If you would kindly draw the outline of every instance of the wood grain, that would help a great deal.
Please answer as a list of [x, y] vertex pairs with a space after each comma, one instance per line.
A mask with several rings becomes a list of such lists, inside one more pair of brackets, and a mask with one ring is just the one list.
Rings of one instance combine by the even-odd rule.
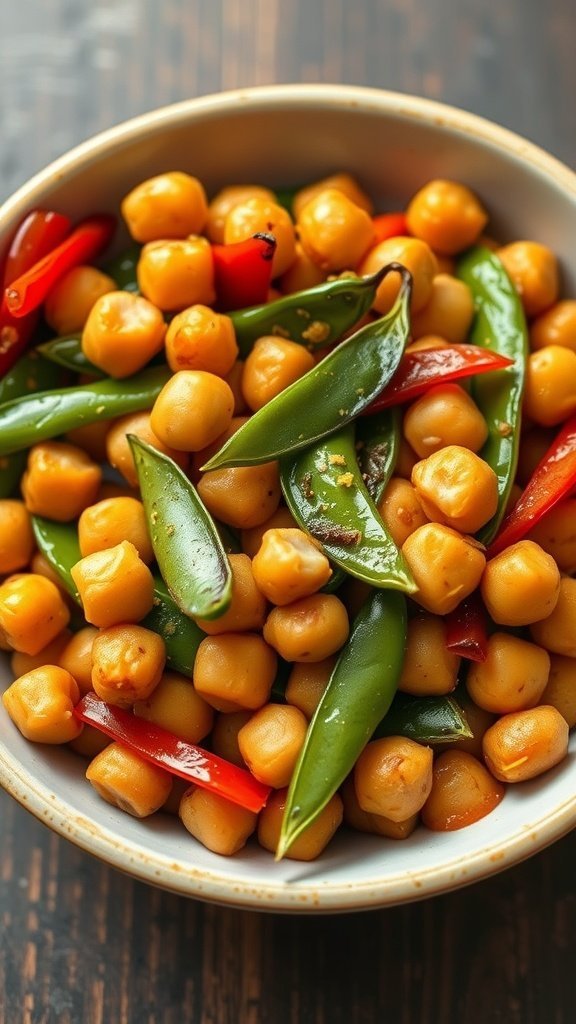
[[[219, 909], [160, 892], [121, 876], [52, 834], [2, 794], [0, 802], [0, 1024], [367, 1024], [373, 1021], [414, 1024], [569, 1024], [576, 1004], [576, 891], [574, 887], [576, 836], [568, 837], [527, 863], [472, 888], [421, 904], [361, 915], [301, 919]], [[96, 131], [129, 116], [173, 100], [227, 88], [280, 81], [342, 81], [403, 90], [453, 102], [514, 128], [568, 161], [576, 164], [574, 0], [548, 0], [545, 9], [535, 0], [386, 0], [292, 0], [7, 0], [0, 0], [0, 199], [46, 162]]]

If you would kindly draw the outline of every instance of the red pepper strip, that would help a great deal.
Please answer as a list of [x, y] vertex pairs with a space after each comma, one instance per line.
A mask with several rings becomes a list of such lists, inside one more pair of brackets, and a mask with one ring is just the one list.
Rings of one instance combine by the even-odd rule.
[[80, 223], [65, 240], [18, 278], [5, 291], [5, 297], [8, 309], [15, 317], [22, 317], [39, 307], [44, 301], [52, 288], [70, 269], [83, 263], [92, 261], [111, 240], [116, 219], [108, 215], [98, 215], [90, 218]]
[[378, 215], [373, 218], [373, 224], [375, 231], [377, 244], [389, 238], [399, 236], [405, 236], [410, 234], [407, 224], [405, 214], [401, 212], [392, 212]]
[[409, 401], [421, 395], [434, 385], [449, 382], [510, 366], [513, 361], [506, 357], [475, 345], [451, 345], [445, 348], [423, 350], [405, 354], [398, 370], [390, 383], [365, 411], [364, 415], [379, 412], [383, 409]]
[[448, 650], [466, 659], [478, 662], [485, 662], [488, 651], [487, 615], [479, 594], [475, 592], [464, 599], [456, 609], [446, 617], [446, 646]]
[[223, 310], [237, 310], [266, 302], [272, 276], [272, 262], [276, 248], [276, 239], [271, 234], [259, 233], [244, 241], [227, 245], [213, 245], [212, 249], [214, 265], [215, 285], [218, 307]]
[[130, 712], [108, 704], [91, 694], [86, 694], [73, 711], [79, 720], [93, 726], [120, 743], [130, 748], [146, 760], [189, 782], [211, 791], [253, 812], [261, 811], [267, 800], [272, 788], [259, 782], [247, 771], [219, 757], [181, 739], [156, 724], [135, 716]]
[[487, 557], [491, 558], [510, 545], [522, 539], [554, 506], [571, 492], [576, 485], [576, 415], [566, 422], [537, 466], [518, 501], [504, 521], [499, 532], [487, 551]]

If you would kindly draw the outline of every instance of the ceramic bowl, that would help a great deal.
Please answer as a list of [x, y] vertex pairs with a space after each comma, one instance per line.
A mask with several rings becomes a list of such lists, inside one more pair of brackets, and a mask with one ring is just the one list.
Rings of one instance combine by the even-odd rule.
[[[278, 86], [204, 97], [145, 115], [102, 134], [70, 152], [26, 184], [0, 209], [0, 238], [5, 242], [30, 207], [53, 207], [76, 218], [96, 210], [117, 211], [119, 202], [133, 185], [152, 174], [177, 168], [195, 173], [212, 193], [226, 183], [252, 181], [281, 186], [308, 182], [343, 168], [358, 176], [365, 188], [391, 208], [402, 204], [430, 177], [447, 177], [462, 181], [476, 190], [491, 213], [491, 233], [503, 239], [534, 238], [550, 245], [561, 259], [565, 292], [576, 296], [576, 176], [543, 151], [498, 126], [452, 108], [409, 96], [345, 86]], [[195, 842], [176, 820], [161, 814], [140, 822], [103, 802], [84, 779], [84, 762], [64, 749], [35, 746], [25, 741], [2, 712], [0, 723], [0, 782], [24, 806], [53, 829], [111, 865], [154, 884], [179, 893], [219, 903], [279, 911], [314, 912], [373, 908], [429, 896], [483, 878], [531, 855], [570, 830], [576, 822], [576, 736], [565, 763], [535, 782], [510, 788], [502, 804], [484, 820], [461, 831], [440, 835], [420, 829], [402, 843], [342, 831], [319, 860], [309, 865], [288, 860], [278, 864], [254, 843], [231, 860], [214, 855]], [[11, 681], [7, 663], [1, 664], [0, 690]]]

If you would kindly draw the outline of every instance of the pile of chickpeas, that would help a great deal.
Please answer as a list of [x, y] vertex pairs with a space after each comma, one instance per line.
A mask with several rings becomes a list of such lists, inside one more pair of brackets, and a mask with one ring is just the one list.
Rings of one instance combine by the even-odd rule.
[[[488, 214], [466, 185], [432, 180], [413, 197], [406, 210], [409, 234], [376, 242], [372, 201], [349, 174], [336, 174], [297, 192], [291, 216], [265, 186], [238, 185], [225, 188], [208, 203], [202, 183], [188, 174], [173, 171], [144, 182], [124, 199], [121, 210], [132, 238], [143, 245], [137, 270], [140, 295], [118, 290], [113, 280], [95, 267], [76, 267], [59, 282], [45, 303], [45, 319], [57, 335], [80, 331], [88, 360], [116, 379], [131, 376], [162, 350], [173, 373], [151, 410], [72, 430], [63, 440], [38, 443], [30, 449], [19, 500], [0, 500], [0, 645], [10, 653], [15, 680], [4, 694], [4, 707], [24, 736], [35, 742], [66, 744], [89, 761], [86, 777], [103, 799], [140, 818], [162, 809], [177, 814], [193, 836], [216, 854], [234, 854], [254, 832], [265, 849], [276, 850], [286, 794], [309, 724], [367, 590], [352, 580], [335, 594], [321, 592], [333, 572], [320, 547], [299, 528], [281, 499], [277, 463], [202, 472], [201, 467], [248, 418], [322, 359], [323, 353], [275, 335], [261, 337], [242, 362], [231, 318], [216, 311], [211, 243], [234, 243], [266, 230], [277, 238], [269, 300], [307, 288], [341, 273], [367, 274], [396, 259], [413, 274], [411, 351], [465, 342], [474, 315], [469, 287], [454, 276], [456, 255], [480, 240], [498, 252], [521, 297], [531, 327], [524, 420], [515, 500], [563, 420], [576, 411], [576, 300], [560, 299], [557, 259], [545, 245], [523, 239], [502, 247], [484, 235]], [[287, 853], [304, 860], [318, 856], [341, 824], [398, 840], [409, 836], [420, 819], [431, 830], [452, 830], [474, 823], [500, 803], [506, 784], [522, 782], [550, 769], [567, 755], [568, 729], [576, 724], [576, 501], [568, 496], [524, 539], [487, 562], [485, 548], [472, 536], [495, 514], [497, 475], [479, 455], [487, 435], [487, 424], [466, 386], [439, 383], [405, 409], [400, 457], [378, 509], [419, 586], [410, 605], [408, 640], [399, 691], [420, 696], [449, 695], [456, 687], [474, 736], [434, 749], [399, 736], [370, 741], [342, 789]], [[223, 616], [198, 623], [204, 632], [190, 679], [167, 669], [164, 640], [140, 624], [153, 606], [152, 547], [129, 443], [131, 433], [166, 453], [189, 475], [213, 518], [238, 533], [242, 552], [229, 555], [233, 578], [232, 604]], [[73, 717], [73, 706], [89, 691], [241, 766], [275, 790], [259, 817], [205, 789], [187, 785]], [[72, 571], [87, 625], [72, 634], [70, 603], [56, 575], [34, 544], [30, 514], [78, 524], [81, 558]], [[486, 660], [468, 667], [446, 647], [445, 616], [478, 587], [493, 623]], [[390, 310], [399, 288], [398, 274], [389, 274], [380, 285], [369, 320]], [[283, 703], [270, 697], [280, 657], [291, 664]], [[102, 474], [108, 463], [124, 480], [111, 484]]]

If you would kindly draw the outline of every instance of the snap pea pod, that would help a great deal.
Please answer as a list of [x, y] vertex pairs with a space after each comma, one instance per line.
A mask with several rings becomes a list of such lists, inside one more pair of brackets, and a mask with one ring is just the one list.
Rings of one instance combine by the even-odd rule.
[[450, 742], [460, 739], [472, 737], [472, 733], [463, 710], [454, 698], [443, 696], [419, 697], [401, 693], [397, 693], [388, 712], [374, 732], [374, 738], [397, 735], [401, 735], [425, 744]]
[[232, 575], [229, 561], [215, 525], [191, 482], [171, 458], [153, 448], [132, 434], [128, 438], [134, 459], [154, 552], [161, 574], [176, 605], [185, 615], [208, 619], [213, 619], [224, 613], [230, 604], [232, 588]]
[[387, 409], [382, 412], [366, 418], [359, 418], [356, 424], [356, 445], [358, 460], [363, 479], [371, 499], [378, 504], [394, 470], [398, 456], [401, 438], [399, 410], [395, 409]]
[[333, 350], [324, 360], [279, 394], [252, 416], [202, 468], [209, 469], [263, 463], [310, 446], [338, 430], [358, 416], [383, 389], [394, 374], [400, 362], [409, 332], [409, 304], [411, 289], [411, 276], [400, 264], [389, 264], [385, 270], [398, 270], [402, 276], [400, 292], [392, 310], [384, 317], [362, 328]]
[[44, 359], [64, 367], [76, 373], [85, 373], [100, 379], [104, 378], [106, 374], [87, 359], [82, 349], [81, 340], [77, 333], [55, 338], [38, 346], [38, 351]]
[[346, 572], [376, 587], [396, 589], [411, 594], [417, 589], [406, 563], [383, 522], [364, 484], [356, 456], [354, 425], [350, 424], [328, 438], [302, 452], [280, 459], [280, 479], [286, 503], [299, 525], [320, 542], [327, 557]]
[[524, 313], [518, 294], [497, 255], [484, 247], [473, 247], [458, 261], [456, 273], [471, 289], [477, 309], [470, 338], [473, 343], [506, 356], [513, 360], [513, 364], [505, 369], [472, 378], [472, 394], [488, 425], [489, 435], [479, 454], [494, 470], [498, 479], [498, 505], [496, 513], [478, 534], [478, 539], [485, 544], [490, 543], [497, 531], [503, 516], [516, 473], [520, 435], [521, 408], [528, 351], [527, 331]]
[[171, 375], [167, 367], [154, 367], [129, 378], [121, 380], [107, 379], [81, 386], [41, 392], [31, 396], [13, 400], [0, 407], [0, 456], [24, 449], [35, 443], [60, 435], [80, 426], [151, 408], [161, 389]]
[[247, 356], [257, 338], [267, 335], [276, 334], [308, 346], [315, 350], [335, 342], [348, 330], [371, 308], [377, 288], [387, 271], [383, 268], [373, 275], [362, 277], [339, 278], [287, 296], [273, 302], [236, 311], [229, 314], [233, 322], [241, 357]]
[[390, 591], [374, 591], [355, 620], [349, 639], [338, 660], [313, 718], [291, 780], [276, 857], [280, 860], [294, 841], [318, 816], [351, 770], [361, 752], [389, 708], [395, 694], [403, 663], [406, 639], [406, 603], [403, 595]]
[[[196, 652], [204, 634], [191, 619], [181, 613], [172, 600], [160, 575], [154, 573], [154, 606], [150, 613], [141, 621], [141, 625], [159, 634], [165, 642], [167, 661], [171, 668], [191, 677]], [[74, 524], [57, 522], [32, 515], [32, 524], [38, 549], [46, 558], [73, 599], [79, 604], [79, 596], [71, 574], [71, 569], [82, 557]]]
[[141, 247], [135, 244], [106, 263], [104, 270], [109, 276], [113, 278], [117, 285], [119, 290], [124, 290], [135, 293], [139, 292], [137, 277], [137, 265], [140, 257]]

